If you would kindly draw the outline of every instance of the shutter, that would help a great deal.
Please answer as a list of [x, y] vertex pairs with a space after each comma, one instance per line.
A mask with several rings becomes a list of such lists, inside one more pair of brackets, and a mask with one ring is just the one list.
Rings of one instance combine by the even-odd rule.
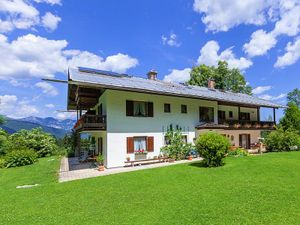
[[126, 116], [133, 116], [133, 101], [131, 101], [127, 100], [126, 103]]
[[147, 136], [147, 151], [149, 152], [153, 152], [154, 150], [154, 137], [153, 136], [149, 136], [148, 138]]
[[153, 117], [153, 102], [148, 102], [148, 114], [147, 112], [148, 117]]
[[133, 137], [127, 137], [127, 154], [134, 153], [134, 141]]
[[239, 147], [242, 147], [242, 136], [243, 135], [239, 134]]
[[250, 134], [248, 134], [247, 137], [248, 138], [247, 149], [250, 149], [251, 141]]

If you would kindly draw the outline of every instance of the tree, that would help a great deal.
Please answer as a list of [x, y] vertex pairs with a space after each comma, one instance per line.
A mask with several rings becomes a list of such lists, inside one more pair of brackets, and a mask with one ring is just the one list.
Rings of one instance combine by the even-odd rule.
[[0, 125], [4, 124], [5, 123], [5, 119], [4, 116], [0, 115]]
[[289, 92], [287, 96], [288, 102], [293, 103], [299, 108], [300, 108], [300, 89], [296, 88], [293, 91]]
[[280, 119], [279, 127], [281, 127], [284, 131], [289, 130], [294, 131], [300, 134], [300, 108], [293, 102], [289, 102], [288, 104], [288, 108], [285, 109], [285, 113], [281, 120]]
[[187, 84], [207, 87], [208, 80], [213, 78], [216, 84], [215, 86], [217, 89], [226, 90], [234, 92], [239, 93], [251, 94], [252, 90], [251, 86], [247, 85], [246, 81], [243, 74], [239, 70], [235, 68], [231, 69], [228, 68], [228, 63], [224, 61], [219, 61], [217, 67], [211, 66], [207, 66], [203, 64], [198, 66], [193, 67], [190, 74], [190, 78], [187, 82]]

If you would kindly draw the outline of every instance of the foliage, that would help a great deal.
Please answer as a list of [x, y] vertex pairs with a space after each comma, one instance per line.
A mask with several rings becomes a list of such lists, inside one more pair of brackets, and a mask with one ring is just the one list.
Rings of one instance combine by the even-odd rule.
[[225, 158], [226, 154], [229, 150], [230, 144], [229, 140], [225, 137], [215, 132], [207, 132], [199, 136], [196, 142], [196, 147], [198, 151], [200, 156], [204, 158], [203, 162], [205, 166], [210, 167], [214, 167], [221, 166], [224, 164], [223, 159]]
[[76, 139], [76, 133], [74, 131], [71, 133], [67, 133], [63, 138], [58, 140], [58, 145], [61, 150], [61, 152], [68, 156], [69, 157], [73, 157], [75, 153]]
[[228, 69], [228, 63], [224, 61], [219, 61], [218, 65], [217, 67], [211, 66], [207, 66], [203, 64], [198, 66], [193, 67], [190, 75], [190, 79], [187, 83], [191, 85], [194, 85], [207, 87], [208, 81], [210, 79], [214, 79], [216, 83], [216, 88], [219, 89], [226, 90], [234, 92], [241, 93], [251, 94], [252, 88], [247, 84], [243, 74], [236, 68], [232, 69]]
[[12, 167], [16, 167], [28, 165], [32, 164], [37, 161], [38, 155], [34, 150], [24, 148], [26, 149], [21, 149], [12, 151], [6, 154], [4, 164], [6, 168]]
[[300, 150], [300, 136], [294, 132], [292, 131], [286, 130], [286, 131], [282, 129], [277, 129], [279, 130], [272, 131], [267, 137], [265, 141], [267, 148], [270, 151], [285, 151]]
[[293, 91], [289, 92], [287, 96], [288, 102], [295, 104], [299, 109], [300, 107], [300, 90], [297, 88], [296, 87]]
[[105, 164], [104, 163], [104, 156], [100, 154], [97, 156], [97, 162], [101, 165]]
[[285, 109], [285, 113], [283, 117], [281, 119], [279, 125], [283, 130], [289, 130], [297, 132], [300, 136], [300, 108], [297, 107], [294, 103], [290, 102], [289, 104], [288, 102], [288, 107], [289, 108]]
[[0, 128], [0, 156], [5, 154], [6, 153], [6, 149], [8, 136], [7, 132]]
[[5, 162], [6, 162], [4, 157], [0, 157], [0, 169], [3, 168], [5, 168]]
[[34, 150], [38, 155], [39, 157], [43, 157], [48, 156], [54, 154], [57, 150], [56, 140], [53, 136], [49, 134], [44, 132], [41, 128], [35, 128], [31, 130], [21, 130], [9, 136], [8, 141], [9, 142], [8, 147], [8, 151], [12, 151], [17, 150], [21, 148], [30, 149]]
[[0, 125], [4, 124], [6, 121], [4, 116], [0, 115]]
[[188, 144], [184, 142], [182, 133], [180, 129], [173, 130], [172, 128], [168, 130], [165, 136], [169, 143], [161, 148], [161, 152], [168, 156], [168, 157], [176, 159], [176, 160], [183, 159], [185, 158], [188, 152], [191, 148], [191, 144]]
[[241, 148], [237, 148], [233, 150], [229, 150], [228, 155], [229, 156], [233, 156], [238, 157], [243, 156], [241, 157], [245, 156], [249, 156], [249, 154], [245, 149]]

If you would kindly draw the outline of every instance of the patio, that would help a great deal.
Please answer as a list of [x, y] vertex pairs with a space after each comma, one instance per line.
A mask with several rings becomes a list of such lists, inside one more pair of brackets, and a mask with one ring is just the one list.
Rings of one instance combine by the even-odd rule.
[[97, 166], [93, 163], [87, 162], [89, 163], [79, 163], [78, 158], [68, 158], [64, 157], [61, 161], [60, 169], [59, 174], [59, 182], [65, 182], [75, 180], [90, 178], [100, 176], [105, 176], [109, 175], [140, 170], [155, 168], [169, 166], [177, 164], [187, 163], [202, 160], [202, 158], [195, 158], [191, 160], [185, 160], [177, 161], [170, 163], [171, 162], [166, 162], [151, 164], [144, 165], [132, 167], [124, 167], [105, 169], [105, 171], [98, 171], [98, 170]]

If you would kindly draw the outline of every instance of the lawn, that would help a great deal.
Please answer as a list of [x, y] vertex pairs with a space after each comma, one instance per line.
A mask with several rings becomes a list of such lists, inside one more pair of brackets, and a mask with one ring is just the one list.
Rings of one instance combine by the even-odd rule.
[[[132, 172], [64, 183], [57, 183], [58, 158], [52, 161], [47, 158], [40, 160], [36, 165], [18, 168], [0, 170], [0, 224], [69, 224], [139, 224], [243, 224], [299, 224], [300, 218], [300, 152], [290, 152], [288, 153], [271, 153], [260, 156], [255, 156], [240, 158], [227, 158], [225, 166], [218, 168], [200, 168], [197, 163], [175, 165], [167, 167]], [[16, 189], [16, 185], [31, 184], [39, 183], [42, 185], [29, 189]]]

